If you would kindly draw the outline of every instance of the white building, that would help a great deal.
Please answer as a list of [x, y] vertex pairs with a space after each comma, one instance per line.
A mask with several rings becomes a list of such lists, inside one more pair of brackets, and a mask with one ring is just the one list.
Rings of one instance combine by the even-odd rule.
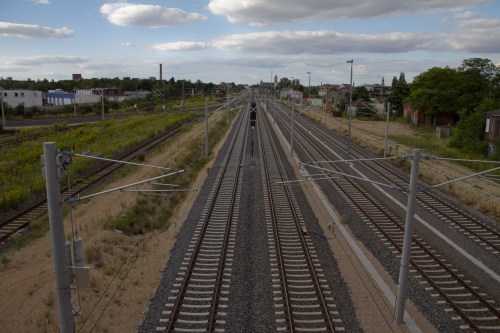
[[290, 88], [286, 88], [281, 90], [280, 91], [280, 98], [287, 98], [292, 99], [290, 98], [297, 99], [302, 99], [303, 97], [303, 92], [294, 90], [295, 89]]
[[2, 96], [4, 103], [5, 103], [13, 108], [17, 107], [19, 105], [24, 105], [24, 107], [30, 107], [37, 106], [42, 107], [43, 103], [42, 99], [43, 95], [41, 91], [19, 89], [17, 90], [2, 90]]
[[70, 105], [74, 103], [75, 96], [73, 93], [69, 93], [64, 91], [60, 89], [55, 89], [57, 90], [49, 90], [48, 92], [44, 93], [43, 94], [43, 98], [45, 105], [52, 106], [59, 106]]

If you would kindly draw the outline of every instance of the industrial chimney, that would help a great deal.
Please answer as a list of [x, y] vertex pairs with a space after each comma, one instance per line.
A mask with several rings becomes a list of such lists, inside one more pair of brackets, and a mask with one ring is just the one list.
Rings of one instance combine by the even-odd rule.
[[159, 80], [162, 81], [162, 65], [160, 62], [160, 71]]

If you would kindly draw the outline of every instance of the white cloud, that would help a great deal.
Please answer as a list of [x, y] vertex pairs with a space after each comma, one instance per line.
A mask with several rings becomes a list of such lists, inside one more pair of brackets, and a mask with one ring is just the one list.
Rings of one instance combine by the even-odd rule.
[[23, 38], [65, 38], [73, 36], [74, 31], [70, 29], [65, 27], [57, 29], [50, 28], [37, 25], [26, 24], [22, 24], [6, 22], [0, 22], [0, 35], [5, 36], [13, 36]]
[[36, 56], [16, 57], [0, 57], [0, 65], [13, 66], [17, 66], [21, 65], [25, 66], [30, 65], [34, 65], [41, 66], [47, 64], [77, 64], [86, 62], [88, 59], [87, 57], [71, 56], [61, 56], [41, 55]]
[[34, 0], [32, 1], [36, 4], [41, 4], [46, 5], [50, 4], [50, 0]]
[[128, 42], [125, 42], [121, 43], [121, 46], [128, 47], [134, 47], [134, 45], [132, 43]]
[[455, 49], [461, 51], [484, 53], [496, 53], [500, 52], [500, 44], [499, 40], [500, 32], [500, 19], [496, 18], [487, 18], [476, 13], [472, 12], [460, 12], [455, 15], [455, 20], [459, 28], [458, 32], [449, 36], [448, 41], [451, 46]]
[[107, 3], [101, 6], [100, 11], [111, 23], [122, 26], [142, 26], [155, 28], [169, 26], [203, 20], [207, 17], [197, 13], [188, 13], [176, 8], [168, 8], [158, 5], [136, 4], [132, 4], [124, 2], [118, 3]]
[[213, 47], [224, 50], [247, 52], [258, 52], [284, 54], [333, 54], [359, 52], [386, 53], [410, 52], [408, 51], [437, 49], [439, 44], [436, 36], [423, 34], [397, 32], [386, 34], [347, 34], [324, 30], [317, 31], [274, 31], [229, 35], [215, 39], [212, 43]]
[[240, 22], [252, 25], [262, 25], [288, 21], [315, 18], [371, 18], [391, 15], [412, 14], [439, 10], [452, 9], [464, 6], [471, 6], [490, 3], [494, 0], [379, 0], [375, 1], [361, 0], [272, 0], [243, 0], [239, 1], [229, 0], [209, 0], [208, 9], [214, 14], [225, 16], [232, 23]]
[[208, 43], [200, 42], [190, 42], [180, 41], [178, 42], [167, 43], [163, 43], [155, 44], [151, 45], [151, 48], [160, 51], [191, 51], [204, 49], [210, 46], [209, 45]]

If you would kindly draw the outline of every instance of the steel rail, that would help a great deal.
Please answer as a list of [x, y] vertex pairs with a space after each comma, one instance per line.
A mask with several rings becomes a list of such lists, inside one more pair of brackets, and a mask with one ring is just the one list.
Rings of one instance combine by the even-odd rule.
[[[428, 211], [434, 214], [439, 214], [442, 218], [447, 220], [469, 234], [476, 238], [482, 243], [496, 252], [500, 253], [500, 231], [493, 228], [473, 217], [469, 214], [451, 204], [439, 196], [431, 190], [425, 190], [417, 192], [417, 203]], [[378, 176], [386, 180], [399, 186], [409, 185], [408, 180], [385, 164], [377, 160], [373, 160], [370, 164], [366, 161], [359, 161]], [[342, 137], [319, 126], [313, 124], [317, 133], [324, 139], [336, 146], [340, 147], [344, 143]], [[490, 235], [495, 237], [498, 243], [496, 244], [479, 232], [473, 230], [465, 224], [470, 223], [479, 228], [483, 231], [487, 231]], [[364, 158], [372, 156], [360, 150], [355, 147], [351, 147], [351, 153], [354, 151], [357, 155]], [[457, 217], [452, 217], [454, 213], [466, 221], [460, 222]], [[301, 118], [301, 121], [311, 123], [310, 119]], [[434, 208], [440, 206], [445, 208]], [[377, 167], [373, 169], [373, 164]], [[381, 169], [382, 171], [376, 169]]]
[[[218, 195], [221, 190], [224, 179], [229, 166], [231, 156], [236, 148], [236, 134], [232, 140], [230, 147], [223, 164], [218, 181], [214, 187], [213, 195], [209, 204], [208, 211], [202, 224], [202, 229], [199, 234], [185, 274], [183, 280], [179, 289], [179, 293], [173, 306], [166, 330], [168, 332], [173, 332], [176, 324], [191, 277], [193, 273], [197, 258], [201, 250], [202, 244], [212, 215], [217, 201], [219, 199]], [[222, 281], [229, 236], [229, 232], [233, 215], [232, 213], [228, 215], [228, 220], [226, 224], [223, 243], [223, 252], [219, 262], [216, 280], [216, 287], [212, 294], [212, 298], [207, 329], [208, 332], [213, 332], [215, 328], [218, 300], [220, 296], [220, 288]], [[231, 209], [233, 208], [240, 171], [241, 160], [243, 156], [244, 148], [244, 143], [240, 148], [237, 175], [239, 176], [235, 179], [231, 199]], [[247, 117], [242, 117], [237, 128], [238, 134], [241, 127]]]
[[[312, 258], [299, 222], [299, 218], [297, 214], [297, 209], [294, 204], [291, 195], [289, 186], [284, 186], [284, 190], [290, 209], [300, 242], [314, 286], [317, 295], [320, 303], [320, 307], [325, 321], [326, 327], [328, 332], [335, 332], [335, 328], [323, 293], [314, 266]], [[287, 180], [275, 146], [272, 140], [269, 139], [270, 148], [274, 157], [274, 163], [275, 163], [282, 181]], [[265, 161], [266, 166], [265, 171], [268, 184], [268, 192], [270, 192], [270, 199], [271, 207], [273, 207], [272, 197], [273, 198], [271, 183], [269, 183], [270, 179], [269, 171], [267, 167], [267, 158]], [[279, 236], [276, 225], [276, 216], [273, 216], [273, 224], [275, 227], [275, 235], [278, 245], [280, 245]], [[270, 136], [267, 122], [261, 119], [261, 124], [265, 123], [267, 127], [265, 127], [268, 137]], [[291, 308], [286, 311], [291, 315]], [[286, 282], [286, 272], [283, 276]], [[294, 324], [292, 319], [290, 316], [291, 323]], [[265, 154], [263, 153], [263, 159], [265, 159]], [[264, 151], [264, 146], [262, 146], [262, 151]], [[293, 326], [290, 330], [294, 331]], [[258, 117], [259, 119], [263, 117], [264, 116]], [[264, 141], [262, 137], [261, 142]]]
[[[443, 269], [459, 284], [465, 288], [471, 295], [491, 312], [500, 321], [500, 312], [478, 292], [449, 267], [421, 242], [416, 237], [412, 237], [412, 243], [416, 245], [437, 263]], [[463, 310], [449, 297], [454, 295], [448, 294], [437, 284], [434, 281], [416, 261], [412, 259], [411, 264], [421, 275], [441, 296], [460, 317], [473, 329], [480, 332], [482, 328], [473, 321]], [[332, 179], [330, 181], [335, 184], [337, 189], [350, 199], [352, 205], [354, 206], [368, 218], [371, 222], [400, 253], [402, 249], [400, 243], [395, 240], [388, 232], [376, 222], [359, 202], [359, 198], [354, 199], [344, 186], [338, 180]], [[322, 152], [307, 135], [302, 134], [301, 138], [297, 138], [303, 148], [309, 156], [313, 157], [315, 154], [310, 149], [314, 149], [316, 153], [321, 155], [320, 159], [328, 160], [328, 155]], [[366, 194], [363, 188], [350, 179], [346, 178], [342, 180], [348, 183], [352, 188], [356, 190], [356, 194], [361, 195], [375, 207], [380, 207], [380, 204]], [[380, 209], [380, 213], [385, 215], [385, 221], [391, 221], [400, 231], [400, 235], [405, 228], [383, 209]], [[304, 144], [305, 140], [311, 147], [309, 150]], [[330, 166], [336, 169], [337, 165], [330, 163]], [[287, 122], [283, 122], [284, 126], [288, 127]]]

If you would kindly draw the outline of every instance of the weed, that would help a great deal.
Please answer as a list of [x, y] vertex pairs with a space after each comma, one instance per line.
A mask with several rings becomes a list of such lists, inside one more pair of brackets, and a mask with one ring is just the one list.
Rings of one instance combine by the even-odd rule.
[[104, 269], [104, 274], [108, 276], [112, 276], [117, 272], [118, 268], [116, 266], [112, 265], [113, 266], [109, 266]]
[[16, 234], [12, 236], [11, 239], [14, 243], [15, 247], [19, 249], [20, 248], [25, 244], [25, 237], [19, 234]]
[[51, 291], [45, 300], [44, 299], [44, 304], [49, 307], [53, 307], [55, 304], [55, 297], [53, 292]]
[[97, 245], [91, 245], [86, 248], [85, 254], [86, 252], [87, 261], [92, 264], [97, 268], [100, 268], [104, 266], [104, 260], [101, 246]]
[[10, 261], [10, 259], [5, 256], [2, 256], [0, 259], [0, 263], [3, 265], [7, 265]]

